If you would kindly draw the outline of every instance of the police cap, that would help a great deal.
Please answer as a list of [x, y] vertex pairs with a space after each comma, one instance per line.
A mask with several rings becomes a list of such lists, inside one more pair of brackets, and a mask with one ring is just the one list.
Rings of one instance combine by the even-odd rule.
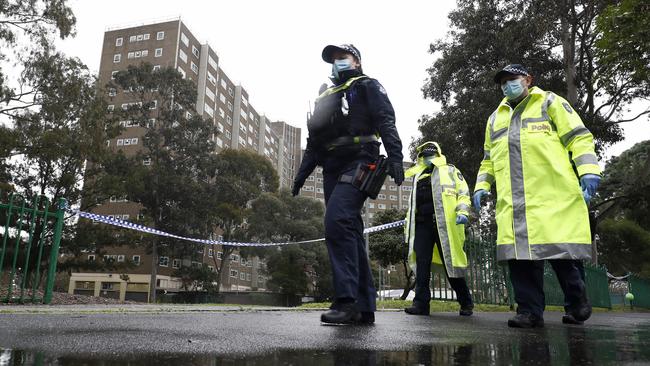
[[507, 75], [518, 75], [529, 76], [530, 74], [524, 66], [520, 64], [511, 64], [506, 66], [501, 70], [496, 73], [494, 77], [494, 83], [500, 84], [501, 78]]
[[329, 45], [324, 48], [322, 52], [322, 58], [325, 62], [329, 63], [333, 63], [334, 59], [333, 55], [336, 51], [340, 51], [348, 53], [353, 55], [357, 59], [360, 64], [361, 62], [361, 58], [360, 51], [352, 44], [344, 44], [340, 45]]

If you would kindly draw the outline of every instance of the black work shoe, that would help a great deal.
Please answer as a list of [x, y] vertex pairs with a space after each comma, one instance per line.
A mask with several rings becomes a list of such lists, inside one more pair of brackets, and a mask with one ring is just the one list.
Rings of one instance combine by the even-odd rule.
[[334, 308], [322, 314], [321, 315], [321, 322], [331, 324], [351, 324], [358, 323], [361, 319], [361, 314], [356, 308], [356, 303], [346, 303], [344, 304], [339, 304]]
[[414, 305], [412, 306], [404, 309], [405, 313], [412, 315], [426, 315], [426, 316], [430, 315], [430, 310], [429, 306], [418, 306]]
[[571, 307], [567, 312], [567, 314], [572, 316], [576, 320], [582, 322], [586, 321], [591, 316], [592, 312], [592, 307], [590, 303], [585, 296], [584, 296], [580, 303], [575, 306]]
[[566, 313], [568, 314], [563, 315], [562, 319], [562, 323], [567, 324], [579, 325], [583, 325], [585, 323], [582, 321], [576, 320], [573, 316], [573, 315]]
[[360, 312], [361, 316], [359, 322], [358, 320], [358, 324], [363, 325], [373, 325], [375, 322], [375, 316], [374, 312]]
[[544, 321], [543, 319], [528, 313], [522, 313], [514, 315], [514, 317], [508, 320], [508, 326], [515, 328], [540, 328], [544, 327]]
[[459, 313], [460, 316], [471, 316], [473, 315], [473, 311], [474, 305], [472, 304], [469, 305], [461, 306]]

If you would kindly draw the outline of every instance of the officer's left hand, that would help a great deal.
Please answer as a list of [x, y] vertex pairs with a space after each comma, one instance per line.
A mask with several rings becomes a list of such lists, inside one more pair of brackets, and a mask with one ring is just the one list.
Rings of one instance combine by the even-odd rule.
[[468, 223], [468, 217], [464, 215], [460, 214], [458, 214], [456, 220], [456, 224], [460, 224], [465, 225]]
[[395, 182], [398, 186], [402, 184], [404, 180], [404, 171], [403, 166], [401, 162], [389, 162], [388, 169], [388, 174], [393, 178]]
[[580, 177], [580, 183], [582, 191], [586, 191], [589, 196], [592, 197], [596, 194], [596, 191], [599, 185], [601, 178], [599, 175], [593, 174], [585, 174]]

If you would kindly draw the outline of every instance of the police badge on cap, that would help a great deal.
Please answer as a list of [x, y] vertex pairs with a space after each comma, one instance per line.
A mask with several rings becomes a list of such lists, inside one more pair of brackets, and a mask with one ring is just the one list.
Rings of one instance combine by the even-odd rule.
[[336, 51], [340, 51], [352, 54], [361, 64], [361, 60], [360, 51], [352, 44], [343, 44], [341, 45], [329, 45], [324, 48], [322, 52], [322, 58], [325, 62], [329, 63], [333, 63], [334, 59], [333, 56]]

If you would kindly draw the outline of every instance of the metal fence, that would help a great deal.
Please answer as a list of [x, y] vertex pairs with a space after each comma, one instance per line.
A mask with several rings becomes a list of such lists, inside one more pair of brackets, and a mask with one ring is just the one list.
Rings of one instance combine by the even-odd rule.
[[[492, 240], [484, 240], [469, 236], [465, 243], [465, 250], [468, 257], [468, 265], [466, 279], [475, 303], [503, 305], [514, 305], [514, 292], [511, 285], [507, 266], [498, 263], [496, 259], [496, 242]], [[589, 263], [584, 263], [584, 270], [588, 297], [594, 307], [611, 308], [611, 302], [609, 293], [607, 272], [604, 267], [595, 266]], [[564, 294], [553, 270], [547, 261], [544, 272], [544, 288], [546, 304], [564, 306]], [[455, 295], [448, 282], [444, 273], [434, 272], [432, 278], [433, 298], [441, 300], [455, 300]], [[649, 288], [639, 291], [645, 294], [650, 294]], [[646, 281], [644, 286], [650, 286]]]
[[[66, 202], [61, 198], [56, 206], [44, 196], [36, 196], [31, 201], [16, 193], [5, 196], [0, 191], [0, 222], [4, 224], [4, 229], [0, 231], [0, 301], [4, 302], [33, 303], [50, 303], [53, 289], [60, 242], [63, 228], [64, 216]], [[45, 274], [46, 278], [42, 279]]]
[[631, 305], [637, 307], [650, 308], [650, 280], [643, 279], [635, 275], [631, 275], [628, 279], [629, 283], [629, 292], [633, 294], [635, 298], [631, 301]]

